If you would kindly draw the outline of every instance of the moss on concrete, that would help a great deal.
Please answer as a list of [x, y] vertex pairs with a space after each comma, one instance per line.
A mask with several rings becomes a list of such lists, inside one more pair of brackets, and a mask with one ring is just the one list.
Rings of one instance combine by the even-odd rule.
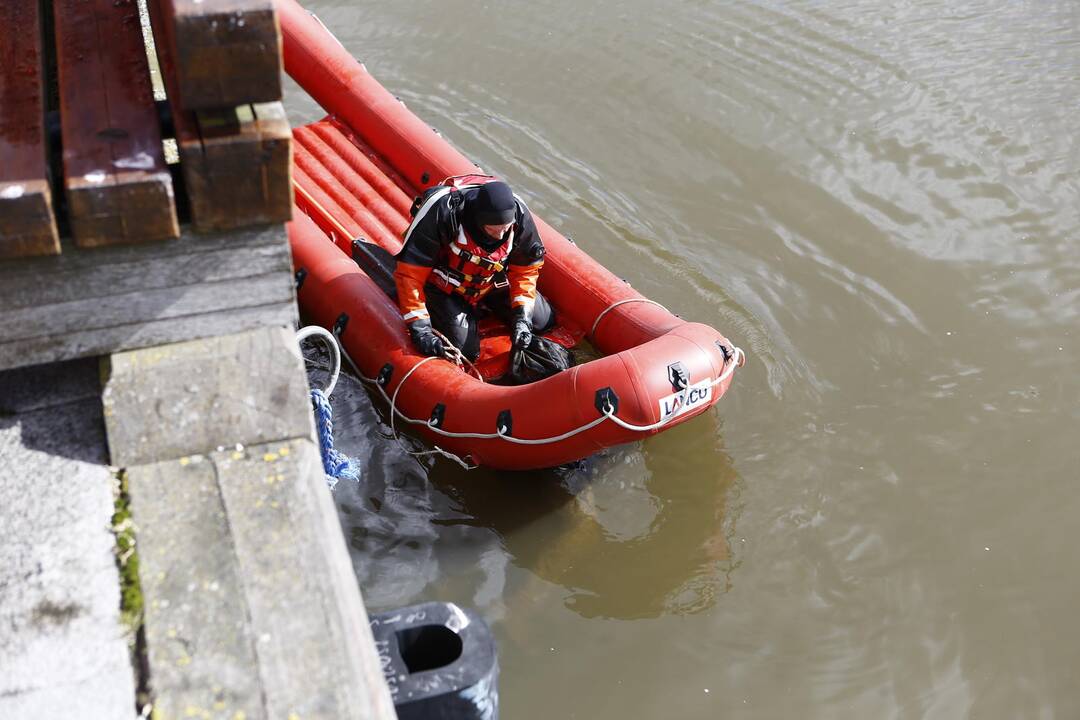
[[114, 513], [112, 519], [112, 529], [116, 538], [116, 558], [120, 579], [121, 600], [120, 607], [120, 621], [127, 631], [129, 651], [136, 681], [136, 707], [141, 710], [140, 717], [146, 717], [148, 711], [152, 708], [153, 698], [149, 688], [149, 668], [143, 623], [144, 619], [144, 599], [139, 574], [139, 557], [137, 551], [134, 523], [131, 516], [127, 474], [123, 469], [115, 472], [114, 503]]
[[112, 520], [112, 528], [116, 538], [116, 552], [121, 584], [121, 619], [125, 627], [129, 630], [132, 644], [142, 623], [143, 617], [143, 597], [139, 579], [139, 560], [136, 547], [135, 528], [131, 516], [126, 473], [121, 469], [117, 474], [118, 487], [115, 496], [115, 510]]

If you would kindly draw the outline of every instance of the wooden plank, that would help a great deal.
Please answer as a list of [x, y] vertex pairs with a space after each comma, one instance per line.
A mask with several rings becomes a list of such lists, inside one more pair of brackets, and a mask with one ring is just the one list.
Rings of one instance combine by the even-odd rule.
[[164, 0], [162, 4], [165, 35], [169, 53], [175, 59], [176, 91], [184, 108], [192, 111], [282, 100], [282, 69], [281, 32], [272, 0], [217, 0], [211, 4], [199, 0]]
[[[200, 236], [212, 238], [208, 243], [191, 243], [180, 252], [156, 255], [111, 256], [96, 263], [22, 263], [18, 272], [5, 272], [0, 268], [0, 282], [5, 282], [3, 306], [9, 310], [83, 300], [200, 283], [211, 283], [275, 272], [289, 273], [290, 261], [287, 249], [283, 244], [266, 245], [265, 239], [246, 232], [238, 236]], [[82, 257], [100, 255], [96, 253], [81, 253]]]
[[45, 126], [42, 21], [39, 0], [4, 0], [0, 5], [0, 159], [0, 259], [6, 258], [58, 254], [60, 249], [49, 184]]
[[213, 312], [163, 319], [42, 337], [31, 340], [0, 343], [0, 370], [71, 358], [100, 356], [108, 353], [149, 347], [181, 341], [208, 337], [269, 326], [295, 326], [297, 319], [295, 301], [278, 301], [241, 308], [230, 308], [228, 312]]
[[[60, 258], [29, 258], [20, 262], [0, 265], [0, 308], [19, 301], [9, 291], [6, 283], [18, 282], [18, 276], [24, 274], [39, 274], [39, 281], [59, 273], [84, 271], [120, 263], [137, 263], [151, 258], [159, 261], [170, 260], [177, 263], [187, 263], [187, 257], [193, 253], [206, 252], [234, 245], [253, 248], [264, 245], [280, 248], [287, 253], [287, 234], [282, 223], [249, 228], [228, 233], [210, 234], [194, 234], [189, 226], [182, 226], [181, 243], [142, 244], [113, 246], [99, 249], [92, 253], [67, 252]], [[84, 292], [89, 292], [90, 288], [79, 288]]]
[[86, 247], [174, 238], [179, 235], [171, 178], [165, 165], [136, 0], [53, 0], [59, 76], [65, 184], [70, 225], [77, 245]]
[[51, 192], [48, 182], [44, 180], [0, 181], [0, 259], [14, 258], [56, 254], [60, 252], [60, 245], [52, 207]]
[[205, 237], [186, 231], [179, 242], [107, 247], [90, 252], [68, 252], [0, 264], [0, 348], [0, 369], [94, 355], [233, 332], [262, 325], [293, 324], [297, 318], [289, 247], [283, 226], [279, 225]]
[[[28, 307], [4, 311], [4, 323], [0, 328], [0, 343], [24, 341], [82, 331], [132, 325], [136, 312], [149, 310], [155, 320], [165, 320], [261, 304], [267, 300], [285, 302], [292, 297], [293, 281], [287, 273], [276, 272], [248, 277], [233, 278], [214, 283], [202, 283], [131, 292], [105, 297], [82, 299], [41, 307]], [[88, 306], [93, 307], [93, 318], [86, 318]]]
[[229, 110], [197, 113], [197, 133], [190, 132], [190, 125], [186, 125], [182, 133], [178, 128], [178, 150], [194, 228], [201, 232], [219, 231], [253, 224], [289, 221], [292, 212], [291, 153], [291, 131], [281, 103], [242, 106]]
[[225, 109], [191, 112], [185, 107], [170, 39], [168, 0], [148, 0], [158, 60], [171, 109], [192, 224], [198, 232], [211, 232], [273, 222], [283, 222], [291, 219], [292, 203], [291, 170], [291, 132], [281, 103], [249, 104]]

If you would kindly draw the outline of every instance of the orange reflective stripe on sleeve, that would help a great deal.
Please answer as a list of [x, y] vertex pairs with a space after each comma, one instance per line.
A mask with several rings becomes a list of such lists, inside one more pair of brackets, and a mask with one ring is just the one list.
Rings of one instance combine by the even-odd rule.
[[410, 264], [398, 261], [394, 274], [399, 308], [406, 323], [410, 323], [418, 319], [429, 317], [425, 302], [424, 285], [432, 271], [431, 267]]
[[510, 284], [509, 293], [511, 300], [511, 307], [519, 307], [523, 306], [530, 310], [535, 299], [537, 282], [543, 261], [530, 265], [510, 265], [506, 274]]

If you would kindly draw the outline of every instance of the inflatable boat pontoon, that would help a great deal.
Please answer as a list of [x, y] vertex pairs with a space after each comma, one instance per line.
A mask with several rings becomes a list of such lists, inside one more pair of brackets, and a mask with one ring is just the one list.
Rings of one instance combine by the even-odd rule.
[[405, 425], [437, 447], [467, 462], [502, 469], [550, 467], [585, 457], [607, 447], [637, 440], [691, 419], [716, 404], [727, 390], [744, 355], [710, 326], [682, 320], [637, 292], [540, 219], [535, 218], [547, 252], [538, 287], [557, 312], [558, 326], [547, 337], [569, 347], [585, 338], [599, 357], [532, 384], [509, 386], [488, 382], [507, 368], [510, 345], [507, 327], [492, 316], [481, 323], [481, 356], [475, 368], [463, 368], [442, 358], [426, 358], [414, 350], [400, 312], [378, 270], [400, 247], [414, 197], [445, 178], [481, 172], [377, 82], [316, 19], [292, 0], [278, 0], [286, 71], [330, 114], [326, 119], [294, 130], [294, 183], [297, 209], [289, 229], [301, 308], [309, 320], [333, 330], [359, 372], [390, 405], [390, 417], [398, 429]]

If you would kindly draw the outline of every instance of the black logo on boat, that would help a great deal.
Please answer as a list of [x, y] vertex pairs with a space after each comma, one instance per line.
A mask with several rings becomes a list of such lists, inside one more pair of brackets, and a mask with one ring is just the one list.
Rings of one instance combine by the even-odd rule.
[[673, 389], [679, 391], [687, 387], [689, 383], [689, 377], [687, 372], [682, 363], [678, 361], [667, 366], [668, 379]]

